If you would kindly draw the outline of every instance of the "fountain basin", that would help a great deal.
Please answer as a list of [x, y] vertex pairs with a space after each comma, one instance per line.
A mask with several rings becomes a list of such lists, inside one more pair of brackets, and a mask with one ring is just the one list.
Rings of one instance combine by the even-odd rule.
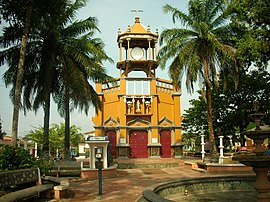
[[241, 176], [226, 176], [193, 178], [183, 179], [172, 181], [162, 183], [147, 187], [143, 192], [143, 196], [136, 202], [153, 201], [159, 202], [180, 201], [218, 201], [222, 202], [227, 201], [247, 201], [251, 202], [256, 201], [256, 192], [253, 188], [255, 181], [255, 175], [243, 175]]
[[270, 131], [268, 130], [255, 130], [253, 131], [249, 131], [241, 132], [245, 135], [250, 138], [254, 140], [261, 140], [261, 139], [263, 140], [269, 137], [270, 135], [270, 133], [269, 135]]
[[250, 138], [254, 140], [256, 147], [254, 151], [253, 149], [253, 153], [254, 153], [259, 156], [260, 155], [264, 155], [265, 153], [265, 148], [262, 147], [262, 145], [265, 139], [270, 137], [270, 130], [262, 130], [258, 125], [257, 128], [253, 131], [246, 131], [241, 133], [244, 135], [245, 135]]
[[239, 161], [241, 163], [247, 166], [249, 166], [259, 168], [270, 168], [270, 155], [238, 155], [233, 157], [233, 160]]

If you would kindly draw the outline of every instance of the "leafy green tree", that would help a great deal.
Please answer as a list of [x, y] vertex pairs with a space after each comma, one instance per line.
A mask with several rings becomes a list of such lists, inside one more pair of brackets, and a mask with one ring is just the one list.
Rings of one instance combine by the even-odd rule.
[[[255, 100], [258, 100], [260, 104], [260, 108], [259, 111], [266, 113], [266, 115], [263, 121], [267, 124], [269, 123], [269, 107], [270, 85], [269, 83], [270, 75], [267, 71], [261, 70], [254, 70], [246, 74], [242, 74], [240, 78], [241, 81], [238, 89], [236, 91], [232, 86], [232, 80], [230, 86], [227, 90], [225, 94], [221, 91], [214, 97], [217, 97], [216, 105], [220, 105], [219, 106], [218, 110], [221, 115], [220, 121], [223, 128], [223, 132], [232, 133], [237, 130], [240, 133], [246, 130], [250, 122], [255, 120], [251, 120], [249, 115], [255, 112], [253, 104]], [[241, 136], [241, 142], [244, 143], [244, 138], [245, 137]], [[235, 129], [233, 131], [232, 127], [233, 125]], [[222, 103], [221, 105], [218, 103]], [[227, 126], [227, 128], [223, 127]]]
[[166, 29], [161, 33], [160, 40], [160, 44], [166, 44], [161, 49], [159, 53], [159, 59], [161, 67], [165, 68], [166, 62], [171, 62], [169, 66], [169, 73], [175, 84], [176, 85], [180, 85], [182, 77], [185, 73], [186, 79], [186, 85], [189, 92], [192, 92], [194, 83], [198, 80], [205, 86], [206, 92], [208, 123], [208, 130], [210, 141], [212, 144], [211, 153], [216, 154], [217, 152], [214, 133], [212, 113], [212, 101], [211, 90], [212, 84], [217, 82], [218, 67], [221, 69], [223, 64], [227, 61], [235, 60], [234, 53], [234, 48], [228, 44], [223, 43], [223, 37], [225, 34], [230, 32], [230, 26], [225, 23], [227, 17], [224, 13], [225, 5], [222, 1], [212, 0], [190, 0], [188, 4], [188, 15], [178, 9], [167, 4], [164, 7], [164, 13], [172, 13], [173, 21], [175, 24], [178, 19], [186, 28], [178, 28]]
[[[255, 70], [241, 76], [241, 82], [239, 88], [235, 90], [233, 78], [229, 78], [227, 83], [228, 87], [224, 93], [223, 89], [222, 82], [218, 91], [212, 91], [213, 103], [213, 121], [215, 132], [226, 136], [231, 134], [235, 140], [239, 138], [234, 135], [239, 132], [241, 136], [240, 140], [243, 145], [246, 138], [240, 133], [250, 129], [250, 122], [255, 121], [250, 119], [249, 114], [254, 113], [253, 100], [258, 100], [260, 104], [260, 112], [265, 112], [266, 114], [265, 118], [263, 119], [264, 123], [269, 124], [269, 110], [270, 82], [269, 84], [270, 74], [266, 71], [257, 71]], [[198, 130], [205, 129], [207, 124], [207, 113], [205, 101], [201, 95], [198, 99], [190, 101], [192, 107], [187, 110], [185, 110], [183, 124], [183, 129], [189, 133], [198, 134]]]
[[193, 99], [189, 101], [191, 107], [184, 112], [183, 115], [183, 119], [182, 126], [184, 131], [188, 133], [194, 134], [198, 133], [198, 131], [206, 129], [207, 132], [207, 106], [203, 96], [199, 96], [199, 99]]
[[[54, 124], [52, 124], [49, 130], [49, 136], [50, 148], [51, 156], [55, 156], [57, 152], [56, 151], [58, 150], [62, 152], [64, 151], [65, 131], [65, 124], [61, 123], [60, 125]], [[33, 146], [35, 142], [36, 143], [41, 146], [43, 143], [43, 135], [44, 131], [42, 127], [40, 127], [30, 131], [25, 137], [26, 140], [30, 141]], [[83, 141], [83, 134], [79, 131], [81, 130], [80, 128], [75, 126], [76, 125], [72, 125], [70, 128], [70, 145], [73, 147], [78, 147], [79, 143]]]
[[269, 31], [270, 21], [270, 14], [269, 10], [270, 6], [270, 2], [263, 0], [255, 0], [257, 1], [249, 0], [232, 0], [232, 2], [229, 10], [232, 15], [231, 20], [233, 28], [234, 27], [237, 39], [236, 48], [237, 46], [237, 54], [242, 61], [251, 65], [254, 61], [258, 67], [266, 67], [269, 60], [270, 50], [270, 44], [269, 39], [270, 35]]

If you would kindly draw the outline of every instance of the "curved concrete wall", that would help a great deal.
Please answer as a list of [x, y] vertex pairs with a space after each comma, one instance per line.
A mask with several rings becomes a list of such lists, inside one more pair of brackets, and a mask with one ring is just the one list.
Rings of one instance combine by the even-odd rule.
[[225, 190], [237, 190], [256, 193], [252, 186], [255, 182], [255, 176], [247, 175], [249, 176], [224, 176], [212, 177], [192, 178], [184, 179], [173, 181], [166, 182], [147, 187], [143, 192], [143, 196], [136, 201], [139, 202], [147, 201], [156, 202], [165, 202], [174, 201], [165, 198], [165, 197], [169, 198], [170, 195], [177, 194], [184, 196], [186, 192], [191, 195], [193, 194], [202, 193], [206, 194], [210, 191], [221, 192]]

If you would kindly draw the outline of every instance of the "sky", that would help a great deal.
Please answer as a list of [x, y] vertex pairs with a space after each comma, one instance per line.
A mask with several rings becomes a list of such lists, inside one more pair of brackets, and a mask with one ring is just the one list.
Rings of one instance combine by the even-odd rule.
[[[117, 31], [119, 27], [123, 33], [128, 26], [134, 24], [134, 19], [137, 14], [130, 11], [134, 9], [139, 9], [144, 11], [138, 14], [142, 25], [146, 26], [150, 25], [151, 32], [155, 32], [157, 28], [160, 34], [165, 28], [172, 28], [181, 25], [179, 24], [174, 25], [172, 21], [171, 14], [166, 14], [162, 11], [162, 7], [167, 3], [185, 12], [187, 9], [187, 4], [188, 0], [88, 0], [87, 6], [79, 10], [77, 14], [77, 19], [84, 19], [90, 16], [97, 18], [99, 31], [101, 32], [96, 34], [96, 37], [101, 38], [105, 44], [105, 50], [108, 56], [114, 60], [114, 63], [104, 63], [108, 74], [114, 77], [119, 77], [119, 71], [116, 67], [119, 57], [119, 50], [117, 44]], [[2, 80], [0, 82], [0, 117], [2, 121], [3, 130], [9, 134], [11, 134], [12, 119], [13, 108], [9, 96], [9, 89], [6, 88]], [[43, 112], [41, 108], [37, 113], [29, 112], [25, 115], [22, 111], [20, 112], [18, 134], [20, 138], [37, 127], [43, 126]], [[92, 121], [92, 117], [94, 117], [94, 108], [89, 111], [88, 116], [78, 111], [71, 112], [71, 124], [81, 127], [83, 133], [85, 132], [94, 130]], [[189, 100], [196, 98], [199, 96], [195, 93], [192, 95], [188, 94], [185, 86], [182, 86], [181, 107], [181, 112], [189, 108]], [[52, 103], [50, 122], [58, 124], [65, 122], [63, 118], [59, 117], [56, 106]], [[156, 73], [159, 78], [169, 79], [167, 69], [163, 70], [163, 72], [159, 67]], [[0, 66], [0, 74], [1, 78], [7, 67], [5, 66]]]

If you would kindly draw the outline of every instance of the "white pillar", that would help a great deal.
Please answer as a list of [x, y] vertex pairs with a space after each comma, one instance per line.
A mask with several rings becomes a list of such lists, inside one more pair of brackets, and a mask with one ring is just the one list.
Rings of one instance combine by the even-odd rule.
[[147, 60], [153, 60], [152, 54], [151, 41], [153, 39], [148, 39], [148, 49], [147, 54], [148, 52], [147, 56]]
[[132, 39], [128, 38], [126, 39], [127, 41], [127, 45], [128, 43], [127, 50], [127, 60], [130, 60], [130, 40]]
[[172, 129], [171, 132], [171, 140], [172, 144], [173, 144], [177, 143], [175, 141], [175, 129]]
[[28, 149], [27, 146], [28, 148], [27, 141], [26, 140], [23, 141], [24, 145], [24, 149], [27, 150]]
[[232, 135], [227, 136], [229, 137], [230, 147], [230, 155], [232, 156], [233, 155], [232, 148], [233, 150], [233, 146]]
[[191, 150], [194, 151], [195, 149], [195, 140], [193, 139], [191, 139]]
[[94, 145], [92, 145], [90, 146], [91, 154], [91, 158], [90, 156], [91, 160], [90, 158], [91, 166], [90, 164], [91, 167], [89, 168], [95, 169], [96, 168], [95, 165], [95, 149]]
[[37, 143], [35, 143], [35, 150], [34, 157], [37, 157]]
[[155, 61], [157, 61], [158, 57], [158, 51], [157, 42], [155, 42]]
[[123, 41], [121, 40], [119, 40], [119, 56], [120, 56], [119, 60], [121, 63], [122, 59], [122, 45]]
[[103, 168], [107, 169], [106, 168], [108, 167], [107, 156], [107, 149], [108, 145], [107, 143], [104, 147], [103, 145]]
[[205, 155], [206, 151], [205, 153], [205, 144], [204, 139], [205, 135], [201, 134], [201, 151], [202, 157], [202, 161], [204, 161]]
[[224, 155], [223, 154], [223, 147], [224, 149], [223, 142], [223, 137], [225, 136], [218, 136], [220, 139], [220, 144], [219, 149], [220, 147], [220, 152], [219, 163], [222, 164], [223, 164]]

